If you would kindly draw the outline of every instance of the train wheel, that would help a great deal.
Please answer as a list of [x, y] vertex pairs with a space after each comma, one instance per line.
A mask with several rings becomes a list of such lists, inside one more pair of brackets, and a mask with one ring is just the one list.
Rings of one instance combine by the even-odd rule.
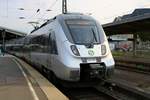
[[57, 75], [53, 74], [52, 79], [53, 84], [58, 85], [58, 82], [56, 81], [58, 81], [56, 76]]
[[48, 70], [47, 76], [50, 81], [52, 82], [52, 72]]
[[47, 77], [47, 69], [46, 68], [42, 66], [42, 74]]
[[58, 82], [56, 75], [51, 71], [49, 71], [48, 78], [50, 81], [51, 82], [55, 85], [59, 85], [58, 84], [57, 80]]

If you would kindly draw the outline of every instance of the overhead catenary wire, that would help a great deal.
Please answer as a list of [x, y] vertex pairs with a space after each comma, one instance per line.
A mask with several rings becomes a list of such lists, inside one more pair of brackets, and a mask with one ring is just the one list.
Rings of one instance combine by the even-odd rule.
[[47, 12], [48, 11], [52, 11], [52, 9], [56, 4], [58, 1], [59, 0], [55, 0], [51, 5], [43, 14], [43, 15], [40, 16], [42, 17], [37, 20], [38, 23], [40, 20], [43, 20]]
[[[44, 22], [42, 21], [46, 22], [44, 21], [48, 21], [44, 19], [45, 16], [48, 11], [53, 11], [51, 9], [55, 6], [58, 0], [55, 0], [47, 10], [45, 10], [38, 8], [34, 14], [29, 18], [28, 17], [29, 21], [26, 22], [29, 24], [29, 22], [35, 22], [31, 24], [32, 23], [30, 23], [33, 27], [33, 25], [37, 27], [41, 24]], [[35, 21], [31, 21], [31, 18], [32, 20], [34, 16], [35, 18], [36, 20]], [[42, 16], [40, 18], [36, 18], [39, 14], [40, 15]], [[34, 23], [38, 23], [38, 25], [36, 24]], [[44, 12], [45, 13], [42, 12], [43, 10]], [[43, 14], [42, 15], [42, 13], [43, 13]]]

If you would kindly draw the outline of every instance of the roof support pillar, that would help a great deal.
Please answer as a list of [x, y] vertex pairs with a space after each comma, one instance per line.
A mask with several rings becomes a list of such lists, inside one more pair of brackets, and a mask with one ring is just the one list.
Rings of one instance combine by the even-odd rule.
[[62, 13], [65, 14], [67, 13], [67, 0], [62, 0]]
[[137, 34], [135, 34], [137, 33], [133, 34], [133, 56], [136, 56], [136, 52], [137, 42]]
[[2, 51], [4, 56], [5, 48], [5, 41], [6, 31], [4, 30], [2, 30]]

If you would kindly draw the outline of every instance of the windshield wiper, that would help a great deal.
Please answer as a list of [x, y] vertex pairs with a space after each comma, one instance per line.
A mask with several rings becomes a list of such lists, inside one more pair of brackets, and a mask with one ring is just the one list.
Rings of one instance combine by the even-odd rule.
[[[95, 44], [93, 43], [97, 41], [94, 30], [93, 29], [92, 27], [91, 31], [92, 30], [93, 37], [92, 38], [92, 42], [91, 40], [90, 44], [93, 45]], [[94, 40], [95, 40], [95, 41], [94, 42]]]
[[85, 46], [88, 48], [93, 48], [94, 44], [94, 40], [97, 41], [96, 38], [94, 30], [91, 28], [93, 36], [91, 41], [89, 41], [89, 43]]
[[97, 39], [95, 35], [95, 32], [92, 27], [93, 39], [94, 37], [93, 42], [95, 38], [95, 40], [97, 43]]

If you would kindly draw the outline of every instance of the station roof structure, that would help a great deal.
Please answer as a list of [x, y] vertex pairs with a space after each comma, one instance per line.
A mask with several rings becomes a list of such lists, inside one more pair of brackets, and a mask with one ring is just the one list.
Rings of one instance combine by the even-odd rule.
[[0, 26], [0, 43], [1, 43], [3, 36], [2, 35], [4, 30], [6, 34], [5, 35], [5, 40], [8, 40], [13, 39], [18, 37], [22, 37], [26, 35], [26, 33], [21, 32], [14, 30], [4, 27]]
[[115, 18], [115, 19], [112, 23], [104, 24], [103, 27], [107, 35], [123, 34], [133, 34], [139, 32], [143, 33], [150, 32], [150, 9], [146, 8], [142, 9], [138, 9], [134, 10], [135, 11], [131, 14], [126, 15], [119, 17]]

